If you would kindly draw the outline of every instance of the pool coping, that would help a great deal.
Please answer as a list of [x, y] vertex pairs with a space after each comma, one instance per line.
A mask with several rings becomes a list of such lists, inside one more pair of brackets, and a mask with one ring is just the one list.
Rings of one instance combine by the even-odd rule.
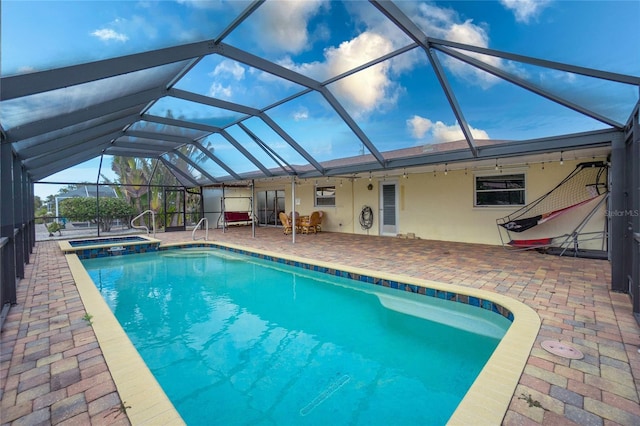
[[[513, 322], [482, 370], [448, 421], [449, 425], [488, 424], [501, 424], [506, 413], [533, 346], [541, 324], [538, 314], [527, 305], [509, 297], [483, 290], [400, 275], [320, 261], [227, 243], [215, 241], [189, 241], [159, 245], [161, 250], [181, 247], [216, 246], [296, 263], [316, 265], [321, 268], [333, 269], [357, 275], [372, 276], [385, 280], [451, 293], [455, 293], [490, 301], [509, 310], [513, 316]], [[151, 382], [155, 383], [175, 414], [179, 415], [129, 340], [88, 275], [77, 256], [72, 254], [67, 257], [74, 279], [77, 279], [72, 264], [77, 262], [78, 274], [82, 282], [87, 280], [99, 300], [93, 300], [95, 296], [90, 298], [92, 305], [96, 304], [101, 316], [111, 316], [105, 331], [105, 345], [109, 346], [114, 339], [107, 337], [121, 333], [142, 364], [135, 372], [145, 370], [151, 378], [136, 379], [130, 371], [122, 378], [127, 380], [119, 383], [120, 374], [114, 374], [112, 370], [124, 368], [116, 364], [112, 367], [109, 358], [115, 363], [122, 361], [123, 357], [104, 355], [122, 399], [129, 404], [141, 389], [145, 389]], [[133, 418], [134, 411], [146, 412], [144, 401], [135, 401], [143, 409], [128, 411], [132, 424], [146, 424], [160, 419]], [[121, 335], [118, 339], [117, 352], [121, 352], [120, 344], [125, 344]], [[102, 339], [95, 331], [102, 348]], [[84, 301], [84, 297], [79, 285], [78, 288]], [[120, 329], [118, 333], [110, 328]], [[127, 388], [133, 387], [133, 393]]]
[[100, 347], [121, 399], [123, 407], [126, 407], [126, 413], [132, 425], [156, 425], [160, 424], [185, 425], [185, 423], [157, 381], [110, 309], [79, 259], [75, 253], [65, 254], [67, 262], [86, 311], [91, 317], [92, 326]]

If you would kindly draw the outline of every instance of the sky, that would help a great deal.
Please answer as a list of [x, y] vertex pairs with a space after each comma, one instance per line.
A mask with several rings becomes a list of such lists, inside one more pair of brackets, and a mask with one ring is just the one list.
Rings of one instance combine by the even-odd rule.
[[[2, 0], [1, 71], [3, 76], [42, 70], [214, 38], [249, 4], [245, 1], [148, 0], [136, 1], [56, 1]], [[640, 77], [640, 1], [503, 0], [499, 1], [401, 1], [396, 4], [428, 36], [575, 65]], [[410, 43], [409, 39], [368, 2], [307, 0], [294, 2], [269, 0], [223, 41], [322, 82]], [[415, 49], [327, 86], [380, 151], [419, 146], [461, 139], [462, 132], [423, 50]], [[607, 128], [604, 124], [553, 103], [442, 54], [436, 52], [475, 139], [520, 140]], [[178, 88], [257, 108], [264, 108], [303, 89], [295, 84], [218, 55], [209, 55], [176, 84]], [[315, 92], [269, 110], [268, 114], [320, 162], [360, 154], [364, 147], [321, 96]], [[638, 98], [638, 87], [611, 83], [507, 60], [470, 55], [619, 122], [625, 122]], [[149, 113], [194, 119], [210, 124], [223, 125], [237, 118], [228, 112], [166, 97], [151, 108]], [[255, 123], [255, 131], [294, 165], [303, 162], [299, 155], [265, 126]], [[96, 180], [96, 160], [48, 177], [48, 181]], [[224, 160], [241, 171], [253, 167], [217, 137], [206, 140]], [[7, 113], [0, 118], [5, 129], [22, 118]], [[51, 185], [37, 185], [36, 195], [44, 196], [57, 190]]]

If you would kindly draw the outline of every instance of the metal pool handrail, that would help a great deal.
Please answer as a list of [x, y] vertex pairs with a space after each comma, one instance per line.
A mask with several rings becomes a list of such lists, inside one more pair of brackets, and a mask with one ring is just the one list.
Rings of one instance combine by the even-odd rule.
[[205, 223], [205, 235], [204, 240], [207, 241], [208, 239], [208, 235], [209, 223], [207, 218], [203, 217], [196, 225], [193, 230], [192, 233], [192, 238], [194, 241], [196, 240], [195, 233], [200, 227], [203, 222]]
[[131, 224], [132, 228], [138, 229], [142, 229], [146, 230], [147, 234], [149, 234], [149, 228], [145, 225], [138, 226], [134, 224], [135, 221], [143, 216], [148, 213], [151, 213], [152, 218], [153, 230], [153, 237], [155, 238], [156, 234], [155, 217], [155, 212], [151, 210], [146, 210], [131, 220]]

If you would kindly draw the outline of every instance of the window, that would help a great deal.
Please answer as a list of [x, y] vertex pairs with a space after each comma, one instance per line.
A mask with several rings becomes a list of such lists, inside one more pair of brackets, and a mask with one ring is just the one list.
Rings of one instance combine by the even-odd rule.
[[475, 177], [475, 206], [517, 206], [525, 204], [525, 174], [500, 174], [502, 175], [478, 176]]
[[315, 199], [315, 206], [318, 207], [324, 206], [328, 206], [335, 207], [335, 186], [316, 186]]

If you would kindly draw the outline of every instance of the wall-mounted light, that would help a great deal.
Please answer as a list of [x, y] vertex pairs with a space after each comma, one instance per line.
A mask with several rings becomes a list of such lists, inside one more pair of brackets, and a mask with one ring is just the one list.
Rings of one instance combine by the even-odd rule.
[[447, 163], [445, 163], [444, 175], [447, 175], [448, 173], [447, 167]]
[[369, 176], [369, 182], [373, 181], [372, 180], [372, 175], [370, 171]]
[[563, 151], [561, 151], [560, 156], [560, 165], [563, 165], [564, 164], [563, 157]]
[[407, 172], [406, 174], [406, 170], [403, 169], [403, 173], [402, 177], [405, 179], [409, 178], [408, 177]]
[[499, 169], [498, 160], [496, 157], [495, 170], [498, 171]]

